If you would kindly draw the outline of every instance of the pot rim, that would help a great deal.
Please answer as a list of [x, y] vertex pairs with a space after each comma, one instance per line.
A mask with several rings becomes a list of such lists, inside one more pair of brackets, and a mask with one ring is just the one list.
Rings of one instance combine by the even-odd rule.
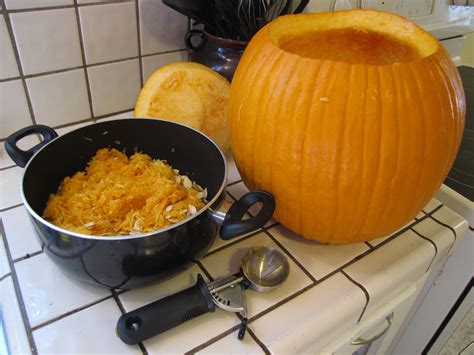
[[68, 230], [55, 225], [41, 217], [29, 204], [24, 193], [23, 184], [25, 176], [28, 170], [29, 165], [42, 150], [54, 141], [65, 137], [69, 134], [86, 127], [113, 122], [114, 121], [107, 121], [94, 123], [90, 125], [80, 127], [65, 134], [57, 137], [52, 140], [39, 149], [29, 161], [23, 170], [21, 188], [21, 197], [24, 205], [31, 216], [44, 225], [60, 233], [84, 239], [97, 240], [119, 241], [149, 237], [177, 228], [208, 211], [213, 204], [221, 197], [225, 190], [226, 186], [228, 170], [226, 158], [222, 151], [214, 141], [198, 130], [192, 127], [182, 123], [156, 118], [126, 118], [119, 121], [127, 120], [131, 121], [150, 120], [154, 120], [181, 126], [192, 130], [198, 133], [204, 138], [212, 143], [218, 150], [224, 163], [224, 177], [220, 187], [214, 197], [202, 208], [195, 214], [167, 227], [144, 233], [140, 233], [127, 235], [105, 236], [99, 236], [83, 234]]

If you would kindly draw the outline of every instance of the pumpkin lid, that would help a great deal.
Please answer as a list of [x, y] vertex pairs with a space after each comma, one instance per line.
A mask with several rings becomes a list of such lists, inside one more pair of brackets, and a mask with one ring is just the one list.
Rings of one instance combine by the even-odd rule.
[[230, 147], [230, 135], [228, 121], [227, 105], [230, 89], [230, 83], [221, 75], [202, 64], [191, 62], [175, 62], [160, 67], [149, 77], [141, 91], [135, 107], [134, 116], [141, 118], [157, 118], [179, 122], [190, 126], [200, 131], [210, 137], [225, 152]]

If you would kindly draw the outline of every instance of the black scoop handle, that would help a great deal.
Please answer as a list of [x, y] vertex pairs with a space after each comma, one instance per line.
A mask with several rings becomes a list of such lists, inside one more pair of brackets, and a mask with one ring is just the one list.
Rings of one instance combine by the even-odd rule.
[[[43, 125], [32, 125], [19, 130], [19, 131], [13, 133], [6, 139], [5, 144], [5, 149], [7, 153], [10, 157], [17, 165], [21, 167], [25, 167], [28, 162], [38, 150], [47, 144], [59, 135], [51, 128], [47, 126]], [[38, 144], [26, 151], [19, 148], [17, 144], [21, 139], [32, 134], [38, 134], [42, 136], [42, 141]]]
[[163, 332], [201, 315], [216, 310], [209, 291], [201, 275], [198, 275], [197, 282], [194, 286], [156, 301], [147, 305], [122, 315], [118, 321], [116, 330], [119, 337], [124, 343], [131, 345], [137, 344]]
[[[273, 196], [268, 192], [261, 190], [255, 190], [249, 192], [241, 197], [239, 200], [232, 205], [226, 214], [224, 221], [220, 229], [220, 235], [222, 239], [227, 240], [231, 239], [239, 235], [246, 234], [264, 226], [272, 217], [276, 206]], [[250, 218], [243, 220], [242, 219], [251, 206], [259, 202], [263, 204], [258, 214]]]

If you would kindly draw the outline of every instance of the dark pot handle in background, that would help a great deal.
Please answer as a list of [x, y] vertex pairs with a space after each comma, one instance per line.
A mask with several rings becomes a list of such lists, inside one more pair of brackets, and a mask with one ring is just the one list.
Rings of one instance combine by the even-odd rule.
[[[224, 221], [220, 229], [220, 235], [222, 239], [227, 240], [231, 239], [239, 235], [246, 234], [264, 226], [271, 218], [275, 210], [275, 201], [272, 195], [268, 192], [260, 190], [255, 190], [249, 192], [241, 197], [238, 201], [233, 204], [225, 215]], [[242, 219], [249, 209], [250, 207], [259, 202], [262, 203], [261, 210], [254, 216], [244, 220]]]
[[[186, 33], [185, 38], [185, 43], [186, 47], [190, 50], [196, 51], [199, 50], [203, 48], [207, 41], [207, 36], [200, 30], [190, 30]], [[192, 38], [195, 36], [199, 36], [200, 38], [200, 42], [196, 45], [195, 46], [192, 42]]]
[[[33, 125], [24, 128], [12, 134], [6, 139], [5, 144], [5, 148], [7, 153], [10, 157], [17, 165], [21, 167], [25, 167], [28, 162], [38, 150], [57, 137], [59, 136], [53, 129], [47, 126], [43, 125]], [[38, 144], [26, 151], [19, 148], [17, 144], [21, 139], [32, 134], [38, 134], [42, 136], [42, 141]]]
[[198, 275], [197, 283], [193, 286], [177, 293], [166, 297], [125, 314], [120, 317], [118, 321], [116, 331], [121, 340], [127, 344], [133, 345], [139, 343], [174, 327], [203, 314], [214, 311], [215, 307], [210, 293], [201, 275]]

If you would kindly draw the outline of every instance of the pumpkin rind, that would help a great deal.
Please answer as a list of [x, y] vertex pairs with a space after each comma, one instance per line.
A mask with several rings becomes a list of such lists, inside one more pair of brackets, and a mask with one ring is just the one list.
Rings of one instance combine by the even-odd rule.
[[[275, 20], [256, 34], [247, 47], [232, 81], [229, 108], [231, 123], [231, 148], [237, 167], [247, 187], [267, 190], [273, 193], [277, 204], [275, 218], [288, 228], [306, 238], [334, 244], [366, 241], [389, 234], [406, 224], [416, 216], [437, 191], [449, 172], [458, 150], [464, 126], [465, 102], [461, 81], [456, 68], [446, 50], [438, 42], [433, 53], [412, 62], [389, 65], [368, 65], [309, 58], [281, 50], [271, 37], [272, 27], [280, 21], [308, 21], [321, 21], [321, 16], [328, 16], [326, 21], [332, 21], [334, 14], [295, 15]], [[397, 16], [378, 11], [352, 11], [352, 16], [380, 17], [382, 21], [394, 21], [412, 30], [413, 24]], [[414, 36], [422, 32], [421, 28], [415, 28]]]

